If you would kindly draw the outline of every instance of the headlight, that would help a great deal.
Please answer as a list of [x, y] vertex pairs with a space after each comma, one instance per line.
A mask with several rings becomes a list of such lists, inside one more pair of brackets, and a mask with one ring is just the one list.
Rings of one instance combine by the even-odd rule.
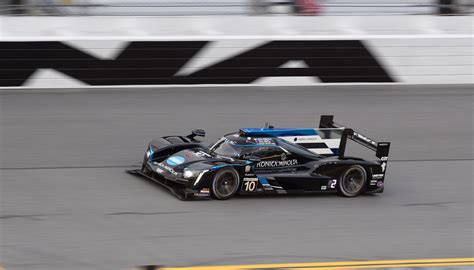
[[150, 156], [152, 156], [154, 152], [153, 149], [154, 148], [150, 145], [146, 153], [146, 158], [150, 158]]
[[186, 179], [193, 179], [197, 177], [198, 177], [198, 175], [203, 171], [195, 171], [187, 169], [185, 169], [183, 173], [183, 177]]

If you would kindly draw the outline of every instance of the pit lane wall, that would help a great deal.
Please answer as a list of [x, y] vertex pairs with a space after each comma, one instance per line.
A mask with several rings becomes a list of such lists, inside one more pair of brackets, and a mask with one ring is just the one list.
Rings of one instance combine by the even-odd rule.
[[221, 17], [0, 17], [0, 88], [58, 88], [98, 86], [241, 85], [292, 85], [377, 83], [428, 84], [457, 84], [474, 83], [472, 16], [446, 17], [429, 16], [309, 17], [276, 16], [272, 17], [250, 17], [229, 16]]

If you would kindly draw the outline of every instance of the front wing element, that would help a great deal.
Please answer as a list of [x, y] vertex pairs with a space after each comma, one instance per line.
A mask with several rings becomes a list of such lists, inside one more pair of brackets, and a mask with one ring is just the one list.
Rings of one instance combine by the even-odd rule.
[[127, 170], [126, 172], [130, 174], [146, 178], [155, 182], [166, 188], [174, 195], [179, 199], [182, 200], [205, 199], [210, 199], [210, 193], [196, 190], [191, 190], [187, 188], [172, 181], [168, 180], [164, 178], [158, 177], [154, 174], [149, 174], [145, 173], [140, 170], [136, 169], [137, 170]]

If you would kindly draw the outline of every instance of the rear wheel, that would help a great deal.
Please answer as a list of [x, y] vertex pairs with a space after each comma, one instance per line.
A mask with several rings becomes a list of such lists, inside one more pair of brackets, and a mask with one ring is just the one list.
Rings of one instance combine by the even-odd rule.
[[339, 180], [338, 188], [338, 192], [341, 196], [350, 197], [354, 197], [362, 193], [366, 185], [367, 175], [366, 171], [362, 166], [358, 165], [353, 165], [344, 171]]
[[226, 200], [233, 196], [238, 190], [239, 186], [239, 175], [235, 169], [231, 168], [225, 168], [218, 171], [215, 175], [212, 183], [211, 194], [213, 198], [221, 200]]

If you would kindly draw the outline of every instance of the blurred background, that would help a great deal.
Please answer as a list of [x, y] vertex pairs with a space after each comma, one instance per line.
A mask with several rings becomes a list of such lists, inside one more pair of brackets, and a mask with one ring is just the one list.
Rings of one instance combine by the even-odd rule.
[[177, 16], [210, 15], [269, 15], [286, 14], [315, 16], [326, 15], [330, 16], [353, 15], [424, 15], [428, 14], [451, 15], [469, 14], [473, 12], [473, 0], [207, 0], [203, 1], [181, 0], [155, 0], [141, 1], [119, 0], [0, 0], [0, 14], [16, 16], [42, 15], [49, 16]]

